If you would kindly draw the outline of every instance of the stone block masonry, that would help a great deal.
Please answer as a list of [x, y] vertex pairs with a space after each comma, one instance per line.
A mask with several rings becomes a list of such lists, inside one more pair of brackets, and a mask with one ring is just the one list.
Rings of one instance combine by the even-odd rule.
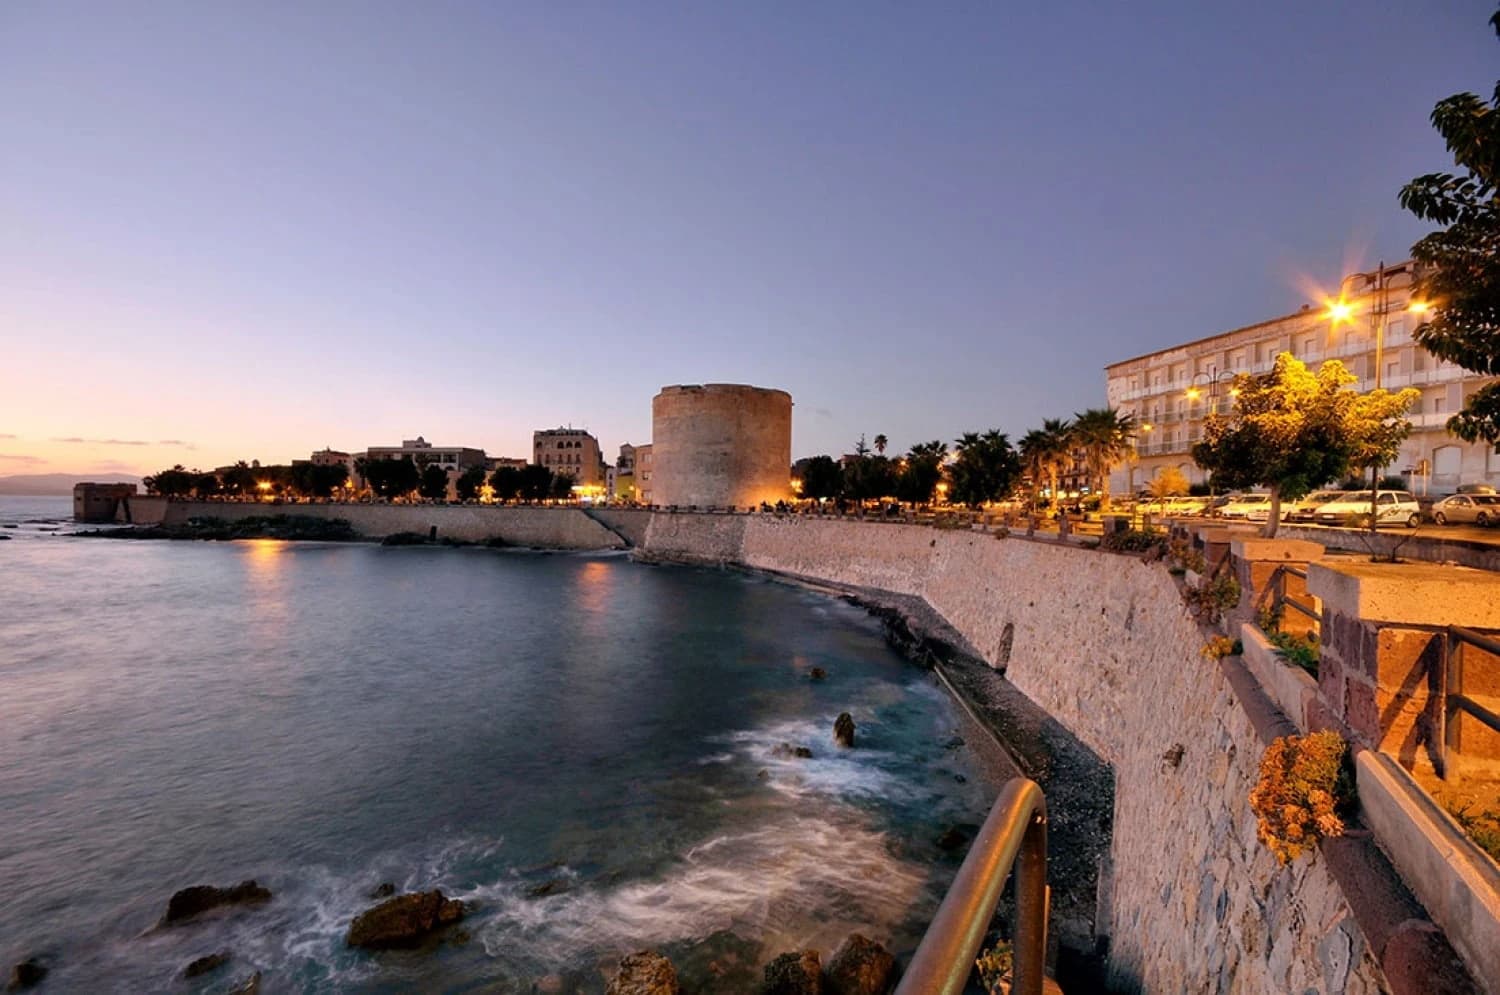
[[894, 524], [796, 517], [656, 514], [642, 553], [648, 558], [739, 564], [825, 583], [921, 597], [1024, 694], [1095, 751], [1115, 772], [1115, 804], [1107, 880], [1101, 884], [1098, 930], [1108, 944], [1108, 979], [1122, 990], [1372, 993], [1386, 989], [1381, 970], [1322, 854], [1283, 868], [1257, 840], [1247, 796], [1257, 776], [1262, 743], [1222, 670], [1198, 656], [1204, 637], [1186, 613], [1172, 579], [1161, 566], [1052, 543]]

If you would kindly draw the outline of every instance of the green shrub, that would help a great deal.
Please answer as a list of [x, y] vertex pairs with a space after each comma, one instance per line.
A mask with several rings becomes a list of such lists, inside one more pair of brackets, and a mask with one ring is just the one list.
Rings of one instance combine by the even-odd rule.
[[1165, 550], [1167, 543], [1166, 532], [1154, 528], [1136, 529], [1132, 528], [1105, 535], [1101, 544], [1103, 549], [1121, 552], [1143, 552], [1159, 547]]
[[1316, 679], [1319, 671], [1320, 647], [1316, 636], [1312, 634], [1297, 635], [1276, 630], [1266, 632], [1268, 640], [1277, 648], [1278, 654], [1290, 664], [1299, 667]]
[[1500, 811], [1485, 809], [1476, 814], [1470, 812], [1473, 802], [1467, 801], [1460, 805], [1448, 799], [1444, 804], [1446, 809], [1468, 836], [1496, 862], [1500, 864]]
[[1224, 612], [1236, 606], [1241, 598], [1241, 588], [1233, 574], [1226, 570], [1214, 576], [1206, 578], [1197, 586], [1188, 586], [1183, 589], [1183, 600], [1194, 616], [1210, 624], [1218, 622]]

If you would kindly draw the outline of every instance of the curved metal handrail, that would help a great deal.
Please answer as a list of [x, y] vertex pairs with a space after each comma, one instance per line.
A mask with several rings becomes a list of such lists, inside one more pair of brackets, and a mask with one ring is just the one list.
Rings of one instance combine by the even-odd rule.
[[1016, 918], [1013, 948], [1013, 995], [1039, 995], [1043, 992], [1048, 912], [1046, 801], [1040, 786], [1028, 779], [1017, 777], [1005, 784], [897, 987], [894, 995], [959, 995], [965, 987], [1013, 865], [1016, 871]]

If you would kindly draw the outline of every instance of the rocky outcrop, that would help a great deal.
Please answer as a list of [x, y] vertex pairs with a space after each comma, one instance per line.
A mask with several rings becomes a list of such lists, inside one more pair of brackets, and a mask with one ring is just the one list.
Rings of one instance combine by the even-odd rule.
[[610, 982], [606, 990], [606, 995], [679, 995], [680, 988], [675, 969], [669, 959], [654, 951], [640, 951], [626, 956], [621, 960], [615, 976]]
[[33, 987], [41, 982], [47, 974], [47, 968], [35, 957], [31, 957], [13, 966], [6, 991], [17, 991]]
[[804, 746], [796, 746], [784, 742], [771, 749], [771, 755], [781, 758], [798, 758], [807, 759], [813, 756], [812, 750]]
[[181, 977], [185, 979], [195, 978], [213, 971], [227, 962], [231, 959], [231, 953], [227, 951], [221, 951], [197, 958], [189, 963], [181, 973]]
[[396, 887], [394, 883], [390, 882], [383, 882], [374, 888], [370, 894], [371, 899], [379, 900], [389, 898], [395, 895]]
[[364, 912], [354, 919], [345, 939], [350, 948], [383, 949], [414, 946], [436, 930], [461, 920], [467, 910], [461, 901], [447, 898], [437, 889], [429, 892], [407, 894], [392, 898]]
[[760, 991], [761, 995], [822, 995], [822, 974], [819, 953], [810, 949], [799, 952], [784, 953], [767, 964], [764, 971], [764, 978]]
[[829, 962], [826, 973], [826, 989], [829, 995], [884, 995], [895, 981], [896, 963], [894, 956], [881, 944], [855, 932], [848, 937]]
[[851, 715], [847, 712], [843, 712], [838, 717], [834, 725], [833, 736], [835, 743], [841, 747], [850, 748], [854, 746], [855, 736], [855, 725]]
[[261, 973], [256, 971], [237, 986], [229, 990], [228, 995], [258, 995], [260, 989]]
[[234, 886], [226, 888], [202, 885], [181, 889], [170, 898], [166, 912], [158, 925], [165, 927], [187, 922], [209, 911], [223, 907], [262, 904], [272, 899], [271, 890], [259, 886], [255, 880], [246, 880]]
[[827, 672], [824, 668], [814, 666], [809, 672], [809, 678], [814, 681], [821, 681], [827, 678]]

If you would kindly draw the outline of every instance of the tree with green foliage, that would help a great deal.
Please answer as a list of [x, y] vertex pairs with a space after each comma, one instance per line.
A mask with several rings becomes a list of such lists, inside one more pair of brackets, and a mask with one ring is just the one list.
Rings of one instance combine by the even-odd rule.
[[948, 451], [945, 443], [938, 439], [913, 445], [905, 458], [897, 484], [897, 495], [900, 500], [908, 502], [915, 506], [929, 504], [943, 475], [943, 467]]
[[896, 488], [897, 470], [895, 464], [886, 457], [868, 455], [868, 449], [865, 454], [847, 462], [843, 472], [843, 492], [845, 496], [857, 501], [864, 501], [893, 496]]
[[553, 479], [551, 468], [538, 464], [529, 464], [519, 471], [519, 496], [526, 501], [543, 501], [551, 494]]
[[455, 490], [459, 501], [467, 502], [477, 500], [481, 489], [485, 486], [487, 475], [485, 469], [481, 466], [475, 466], [467, 469], [455, 480]]
[[1272, 499], [1264, 535], [1274, 538], [1279, 527], [1282, 498], [1296, 500], [1353, 467], [1393, 461], [1411, 425], [1403, 417], [1420, 392], [1409, 388], [1394, 394], [1381, 389], [1361, 396], [1347, 386], [1357, 380], [1338, 360], [1327, 360], [1315, 374], [1289, 353], [1279, 354], [1270, 372], [1260, 375], [1240, 374], [1234, 378], [1235, 404], [1230, 414], [1211, 413], [1205, 421], [1203, 440], [1191, 449], [1196, 464], [1209, 471], [1221, 486], [1235, 488], [1266, 487]]
[[956, 459], [949, 468], [950, 483], [949, 500], [976, 508], [990, 502], [1000, 501], [1009, 496], [1021, 473], [1021, 463], [1005, 434], [996, 429], [984, 433], [966, 432], [956, 441], [954, 448]]
[[1134, 417], [1111, 408], [1100, 408], [1075, 414], [1071, 431], [1071, 442], [1084, 451], [1084, 458], [1094, 491], [1100, 495], [1100, 512], [1107, 512], [1110, 507], [1110, 473], [1113, 466], [1133, 453], [1131, 445], [1135, 431]]
[[170, 468], [144, 478], [142, 482], [148, 493], [169, 497], [177, 497], [188, 496], [192, 491], [197, 481], [197, 473], [187, 470], [179, 463]]
[[440, 464], [430, 463], [422, 467], [418, 491], [421, 497], [430, 501], [442, 501], [446, 499], [448, 492], [448, 473]]
[[570, 500], [573, 496], [573, 488], [575, 484], [575, 479], [570, 473], [560, 473], [552, 478], [549, 496], [554, 500]]
[[220, 483], [222, 492], [229, 495], [244, 495], [253, 493], [256, 485], [256, 480], [253, 469], [244, 461], [238, 461], [223, 473]]
[[514, 501], [520, 496], [523, 486], [523, 472], [521, 468], [513, 466], [498, 466], [491, 476], [489, 482], [496, 500], [504, 502]]
[[801, 461], [801, 495], [806, 498], [822, 500], [840, 497], [843, 487], [843, 475], [841, 466], [828, 455], [819, 455]]
[[[1458, 93], [1437, 103], [1430, 118], [1463, 174], [1440, 172], [1417, 177], [1400, 190], [1400, 204], [1419, 218], [1445, 227], [1419, 240], [1410, 250], [1420, 269], [1412, 296], [1428, 305], [1427, 317], [1413, 332], [1416, 342], [1435, 355], [1482, 376], [1500, 376], [1500, 84], [1498, 80], [1489, 102], [1474, 93]], [[1500, 381], [1480, 387], [1468, 396], [1462, 409], [1447, 421], [1448, 431], [1470, 443], [1481, 440], [1500, 447]], [[1499, 11], [1489, 21], [1500, 35]]]
[[366, 461], [363, 473], [372, 491], [378, 496], [388, 500], [407, 496], [417, 489], [422, 479], [422, 473], [409, 455], [396, 459], [370, 459]]
[[326, 465], [316, 465], [306, 463], [297, 465], [291, 468], [291, 482], [296, 491], [305, 496], [325, 499], [331, 497], [333, 491], [345, 485], [348, 478], [347, 469], [342, 463]]

